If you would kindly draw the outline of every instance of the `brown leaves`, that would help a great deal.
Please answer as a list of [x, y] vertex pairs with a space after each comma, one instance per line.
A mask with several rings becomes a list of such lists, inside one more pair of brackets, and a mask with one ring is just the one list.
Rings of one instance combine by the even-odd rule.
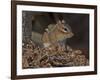
[[38, 46], [35, 45], [37, 44], [35, 44], [30, 40], [27, 41], [27, 40], [24, 42], [22, 43], [24, 44], [22, 50], [23, 48], [22, 61], [22, 65], [23, 69], [30, 68], [39, 68], [54, 67], [61, 67], [76, 66], [84, 66], [89, 65], [89, 61], [88, 60], [83, 53], [83, 51], [79, 50], [74, 50], [70, 47], [69, 46], [65, 47], [65, 45], [62, 46], [58, 43], [54, 45], [50, 45], [52, 46], [46, 48], [42, 48]]

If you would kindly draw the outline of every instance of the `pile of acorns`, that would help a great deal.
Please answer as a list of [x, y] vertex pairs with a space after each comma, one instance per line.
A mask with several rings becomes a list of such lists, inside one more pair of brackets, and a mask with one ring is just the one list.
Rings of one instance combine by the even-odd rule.
[[63, 67], [78, 66], [85, 66], [89, 65], [89, 61], [88, 60], [81, 50], [74, 50], [70, 47], [69, 46], [65, 47], [63, 44], [62, 46], [58, 43], [47, 48], [43, 48], [42, 46], [42, 48], [38, 46], [36, 46], [36, 44], [31, 41], [33, 40], [28, 39], [24, 41], [23, 40], [22, 53], [23, 51], [22, 58], [22, 65], [23, 69], [32, 68], [42, 68], [46, 67], [44, 68], [49, 67]]

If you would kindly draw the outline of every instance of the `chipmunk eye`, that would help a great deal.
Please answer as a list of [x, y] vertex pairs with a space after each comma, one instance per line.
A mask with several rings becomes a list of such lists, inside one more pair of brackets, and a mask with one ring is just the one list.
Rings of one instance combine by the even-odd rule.
[[68, 29], [64, 28], [65, 31], [68, 31], [66, 30]]

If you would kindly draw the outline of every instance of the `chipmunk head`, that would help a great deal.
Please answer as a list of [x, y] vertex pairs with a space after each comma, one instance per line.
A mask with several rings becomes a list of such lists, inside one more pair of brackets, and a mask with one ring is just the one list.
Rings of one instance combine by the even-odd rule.
[[71, 29], [69, 25], [64, 22], [66, 21], [62, 20], [62, 21], [59, 20], [56, 25], [58, 30], [62, 32], [60, 33], [63, 33], [66, 38], [70, 38], [75, 34], [73, 34]]

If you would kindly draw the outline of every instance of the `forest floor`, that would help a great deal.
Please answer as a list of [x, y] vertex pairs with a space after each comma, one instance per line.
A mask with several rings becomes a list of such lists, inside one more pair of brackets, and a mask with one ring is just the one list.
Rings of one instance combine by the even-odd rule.
[[23, 52], [22, 57], [22, 67], [23, 69], [34, 68], [40, 68], [55, 67], [64, 67], [79, 66], [87, 66], [89, 65], [89, 61], [84, 53], [85, 52], [80, 49], [72, 49], [72, 48], [68, 46], [66, 48], [63, 44], [62, 47], [59, 43], [57, 44], [49, 46], [51, 47], [44, 48], [44, 47], [42, 48], [38, 46], [29, 39], [23, 42], [22, 51]]

